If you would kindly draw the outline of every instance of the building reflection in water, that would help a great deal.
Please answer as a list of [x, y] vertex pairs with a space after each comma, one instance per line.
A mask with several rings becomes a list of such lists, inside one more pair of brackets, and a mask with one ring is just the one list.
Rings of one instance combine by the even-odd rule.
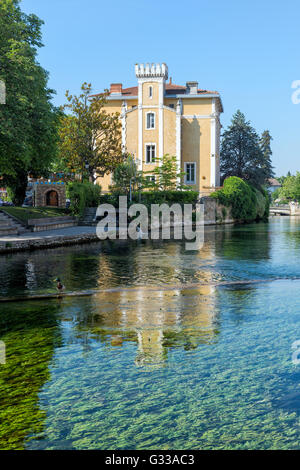
[[89, 299], [90, 303], [89, 314], [77, 319], [77, 332], [80, 331], [82, 340], [88, 336], [103, 341], [108, 347], [121, 347], [125, 341], [134, 341], [137, 345], [135, 361], [136, 366], [163, 366], [166, 362], [169, 349], [182, 347], [186, 350], [197, 348], [201, 343], [207, 343], [212, 341], [218, 333], [217, 309], [215, 305], [215, 287], [207, 286], [189, 289], [177, 290], [170, 287], [165, 289], [141, 287], [121, 290], [112, 293], [102, 292]]
[[[132, 256], [122, 260], [124, 272], [126, 262], [130, 262], [130, 271], [134, 270], [133, 286], [119, 289], [114, 292], [101, 292], [86, 300], [84, 311], [79, 314], [75, 320], [81, 338], [88, 342], [88, 337], [100, 340], [110, 347], [121, 347], [125, 340], [137, 343], [135, 365], [142, 367], [157, 367], [166, 364], [169, 349], [176, 348], [193, 349], [202, 343], [210, 342], [215, 338], [218, 331], [215, 287], [208, 285], [216, 280], [216, 274], [211, 267], [215, 264], [214, 244], [208, 243], [198, 252], [182, 252], [184, 248], [181, 243], [164, 243], [160, 251], [159, 241], [155, 251], [150, 245], [152, 256], [144, 250], [139, 249], [131, 252]], [[115, 264], [121, 261], [103, 254], [99, 260], [101, 267], [98, 285], [104, 288], [109, 286], [109, 280], [113, 279], [116, 268]], [[185, 283], [191, 284], [191, 282], [208, 284], [200, 287], [184, 288]]]

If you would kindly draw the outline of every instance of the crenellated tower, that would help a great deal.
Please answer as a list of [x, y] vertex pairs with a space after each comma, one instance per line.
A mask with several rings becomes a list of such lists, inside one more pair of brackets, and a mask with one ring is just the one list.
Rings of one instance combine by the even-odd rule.
[[[168, 66], [164, 63], [160, 64], [156, 63], [135, 64], [135, 72], [138, 83], [138, 110], [139, 114], [138, 123], [138, 157], [140, 168], [142, 170], [142, 163], [145, 158], [145, 145], [152, 149], [156, 156], [160, 158], [164, 155], [164, 116], [163, 112], [165, 88], [165, 83], [168, 78]], [[146, 133], [148, 142], [145, 142], [145, 137], [144, 128], [152, 131]], [[151, 119], [149, 126], [147, 121]], [[152, 125], [152, 129], [148, 128]]]

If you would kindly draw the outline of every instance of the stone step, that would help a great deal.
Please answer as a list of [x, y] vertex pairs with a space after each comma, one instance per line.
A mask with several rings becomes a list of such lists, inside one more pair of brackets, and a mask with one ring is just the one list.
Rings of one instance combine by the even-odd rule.
[[0, 237], [6, 235], [11, 235], [18, 234], [18, 229], [14, 227], [6, 227], [8, 228], [2, 227], [0, 225]]
[[94, 226], [97, 224], [94, 220], [96, 216], [96, 214], [97, 208], [95, 207], [91, 208], [87, 208], [85, 209], [83, 214], [79, 221], [79, 225], [84, 226]]
[[12, 224], [8, 222], [10, 221], [6, 221], [0, 220], [0, 227], [11, 227], [15, 225]]
[[[11, 217], [8, 213], [0, 211], [0, 227], [3, 227], [3, 230], [0, 231], [0, 236], [4, 235], [15, 234], [21, 234], [27, 232], [28, 230], [12, 216]], [[4, 229], [5, 226], [5, 231]]]
[[60, 217], [55, 217], [35, 219], [28, 219], [28, 225], [33, 232], [49, 230], [56, 230], [56, 229], [72, 227], [77, 225], [77, 219], [73, 217], [67, 216], [58, 216]]

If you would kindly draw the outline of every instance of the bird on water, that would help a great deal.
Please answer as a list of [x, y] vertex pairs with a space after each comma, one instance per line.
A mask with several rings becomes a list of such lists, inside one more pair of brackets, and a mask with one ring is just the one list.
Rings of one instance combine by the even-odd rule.
[[56, 282], [57, 282], [57, 283], [56, 287], [58, 292], [64, 292], [62, 291], [66, 288], [65, 287], [62, 283], [60, 279], [61, 278], [57, 278], [53, 281]]

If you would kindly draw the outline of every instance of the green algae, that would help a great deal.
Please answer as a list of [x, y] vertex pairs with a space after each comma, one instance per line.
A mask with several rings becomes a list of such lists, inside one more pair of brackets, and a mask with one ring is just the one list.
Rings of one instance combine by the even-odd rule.
[[50, 307], [43, 304], [34, 307], [25, 305], [21, 306], [14, 305], [0, 309], [0, 324], [1, 340], [5, 342], [6, 348], [6, 364], [0, 366], [0, 449], [24, 449], [24, 443], [30, 434], [35, 435], [43, 430], [46, 414], [44, 410], [40, 409], [38, 394], [41, 387], [50, 377], [49, 369], [48, 367], [53, 355], [55, 347], [59, 344], [59, 336], [57, 332], [58, 327], [55, 318], [56, 305]]

